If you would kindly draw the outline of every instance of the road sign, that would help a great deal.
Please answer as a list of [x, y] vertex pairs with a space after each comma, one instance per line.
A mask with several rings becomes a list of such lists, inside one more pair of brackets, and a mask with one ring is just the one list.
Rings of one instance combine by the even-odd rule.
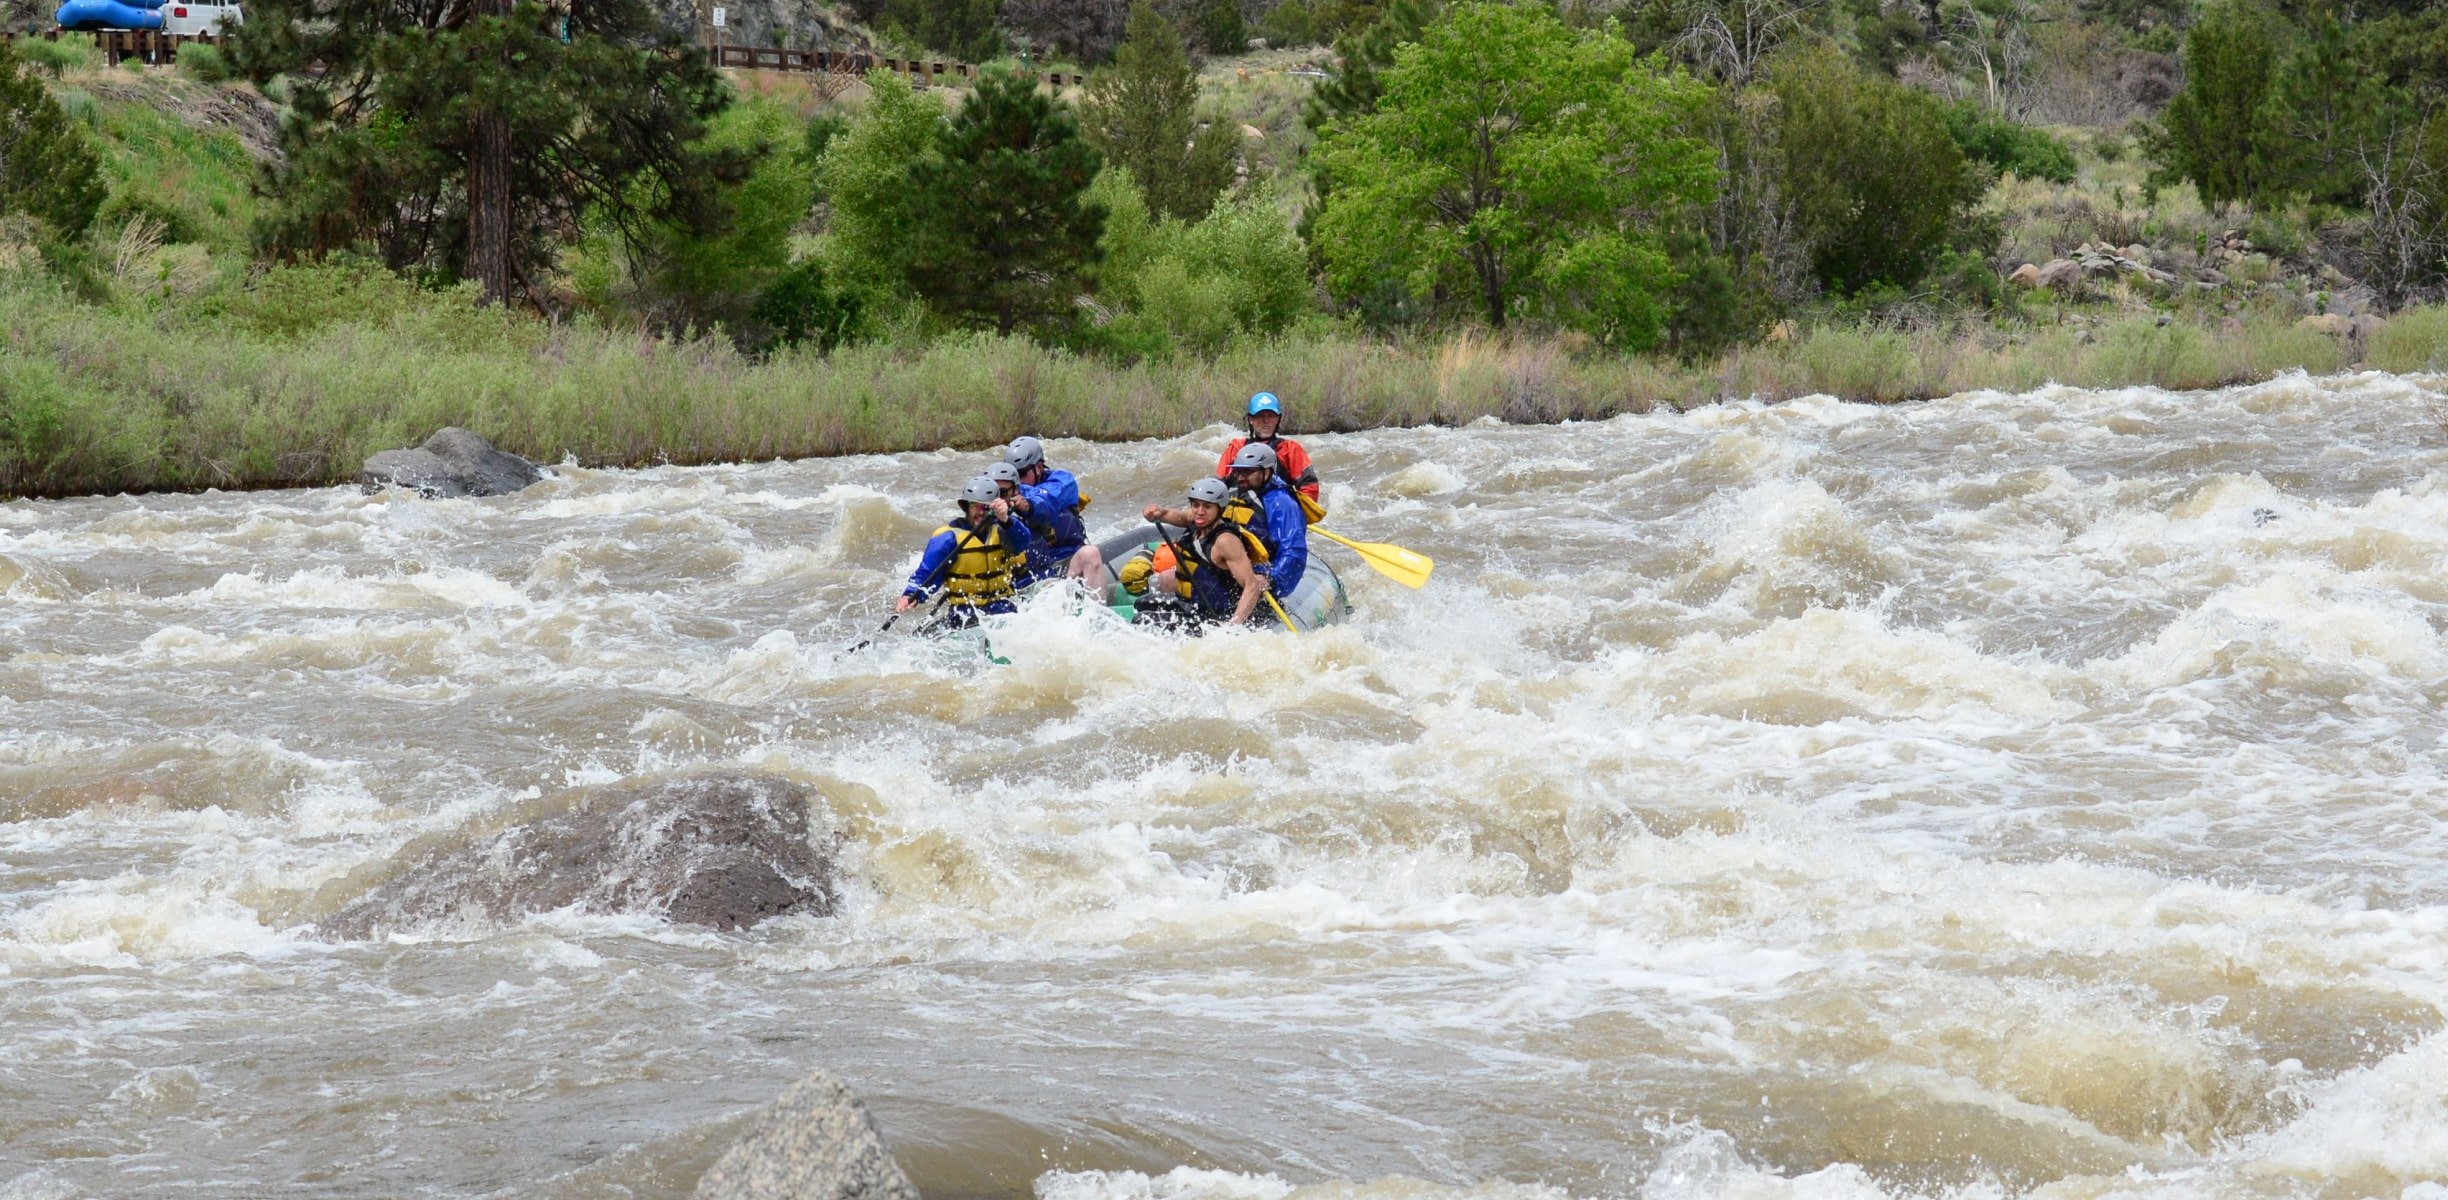
[[718, 29], [725, 28], [727, 21], [727, 8], [719, 6], [712, 7], [712, 25]]

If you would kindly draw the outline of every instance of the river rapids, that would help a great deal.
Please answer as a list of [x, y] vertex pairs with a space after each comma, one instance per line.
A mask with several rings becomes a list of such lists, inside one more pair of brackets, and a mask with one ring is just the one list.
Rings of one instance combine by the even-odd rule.
[[[1339, 533], [1434, 555], [1437, 577], [1413, 593], [1319, 543], [1352, 589], [1355, 621], [1320, 633], [1165, 638], [1045, 596], [995, 631], [1008, 666], [896, 631], [853, 656], [980, 454], [943, 452], [634, 473], [572, 468], [514, 498], [436, 502], [343, 489], [0, 504], [0, 1197], [675, 1197], [791, 1081], [823, 1065], [859, 1087], [930, 1200], [1451, 1200], [2448, 1197], [2448, 451], [2436, 381], [2367, 374], [2190, 394], [2052, 389], [1877, 408], [1817, 399], [1546, 427], [1478, 425], [1309, 438]], [[337, 939], [315, 927], [403, 848], [565, 789], [713, 768], [800, 779], [839, 842], [840, 910], [727, 933], [584, 909]], [[1167, 442], [1051, 447], [1083, 479], [1099, 534], [1210, 468], [1225, 427]]]

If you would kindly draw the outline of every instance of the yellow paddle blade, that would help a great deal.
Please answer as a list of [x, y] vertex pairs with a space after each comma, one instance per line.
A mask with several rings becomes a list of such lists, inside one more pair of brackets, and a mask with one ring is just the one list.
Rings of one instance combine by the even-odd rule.
[[1356, 542], [1324, 529], [1312, 526], [1310, 531], [1356, 551], [1371, 568], [1415, 590], [1427, 582], [1434, 568], [1433, 560], [1423, 554], [1395, 545]]

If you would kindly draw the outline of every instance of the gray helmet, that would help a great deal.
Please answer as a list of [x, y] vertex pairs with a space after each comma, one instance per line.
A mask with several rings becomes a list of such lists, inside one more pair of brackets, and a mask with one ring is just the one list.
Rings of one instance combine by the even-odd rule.
[[1228, 501], [1230, 490], [1223, 480], [1211, 477], [1201, 479], [1193, 483], [1188, 489], [1187, 499], [1192, 502], [1209, 503], [1221, 507]]
[[1243, 446], [1232, 460], [1231, 469], [1235, 471], [1250, 469], [1263, 469], [1271, 473], [1278, 468], [1278, 456], [1272, 448], [1262, 443], [1252, 442]]
[[1018, 482], [1018, 470], [1009, 462], [995, 462], [987, 467], [984, 472], [984, 477], [992, 480], [998, 484]]
[[960, 494], [959, 501], [963, 504], [971, 503], [990, 504], [1001, 497], [999, 486], [991, 477], [980, 475], [969, 479]]
[[1043, 462], [1045, 457], [1042, 444], [1038, 438], [1031, 436], [1022, 436], [1013, 440], [1004, 452], [1004, 460], [1017, 471], [1024, 471]]

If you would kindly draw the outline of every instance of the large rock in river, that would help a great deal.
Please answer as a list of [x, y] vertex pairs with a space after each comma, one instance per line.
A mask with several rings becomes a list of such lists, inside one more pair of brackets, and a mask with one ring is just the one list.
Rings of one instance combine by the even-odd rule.
[[692, 1196], [697, 1200], [919, 1200], [919, 1195], [891, 1155], [864, 1104], [843, 1081], [819, 1069], [786, 1092], [703, 1174]]
[[368, 458], [361, 471], [360, 484], [369, 492], [387, 485], [413, 489], [430, 498], [498, 496], [518, 491], [542, 479], [543, 469], [523, 458], [497, 449], [484, 438], [460, 427], [447, 427], [430, 436], [419, 448], [383, 451]]
[[336, 886], [357, 893], [317, 926], [327, 937], [366, 938], [388, 930], [443, 925], [482, 928], [565, 907], [600, 913], [634, 913], [724, 930], [745, 928], [779, 915], [832, 913], [835, 835], [811, 829], [811, 787], [788, 779], [749, 774], [707, 774], [638, 780], [559, 793], [512, 807], [474, 830], [459, 830], [411, 843], [370, 888], [357, 879]]

